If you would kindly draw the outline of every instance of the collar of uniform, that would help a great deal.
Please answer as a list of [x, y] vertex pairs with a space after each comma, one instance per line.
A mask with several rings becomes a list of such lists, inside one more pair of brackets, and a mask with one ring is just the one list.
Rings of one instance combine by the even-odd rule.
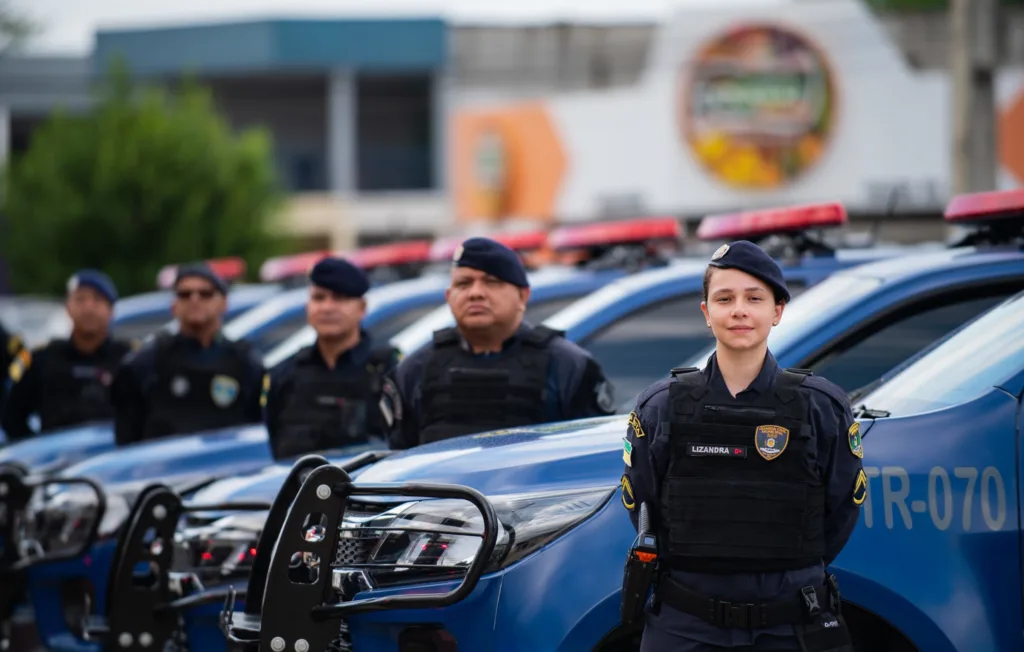
[[[749, 392], [757, 394], [763, 394], [769, 390], [779, 372], [779, 367], [777, 361], [771, 352], [767, 351], [761, 370], [748, 387], [737, 394], [737, 398]], [[717, 353], [713, 353], [704, 371], [705, 377], [711, 389], [729, 394], [728, 388], [717, 364]]]
[[114, 341], [108, 336], [92, 353], [84, 353], [75, 346], [73, 339], [69, 339], [74, 356], [80, 359], [89, 359], [100, 356], [108, 352]]
[[174, 336], [177, 341], [186, 343], [188, 346], [193, 347], [198, 350], [203, 350], [207, 348], [211, 349], [219, 345], [226, 339], [219, 330], [212, 339], [209, 347], [203, 347], [197, 338], [185, 335], [179, 332], [174, 335]]
[[[518, 342], [527, 334], [533, 330], [534, 326], [524, 319], [514, 333], [502, 343], [502, 352], [507, 350]], [[465, 337], [460, 332], [460, 344], [463, 350], [471, 352], [471, 348]], [[477, 354], [480, 355], [489, 355], [493, 353]]]
[[[352, 364], [357, 364], [369, 356], [369, 353], [372, 347], [372, 340], [369, 333], [362, 329], [360, 331], [360, 338], [355, 346], [341, 353], [335, 362], [335, 368], [342, 367]], [[319, 349], [318, 343], [309, 348], [308, 359], [316, 361], [327, 368], [327, 363]]]

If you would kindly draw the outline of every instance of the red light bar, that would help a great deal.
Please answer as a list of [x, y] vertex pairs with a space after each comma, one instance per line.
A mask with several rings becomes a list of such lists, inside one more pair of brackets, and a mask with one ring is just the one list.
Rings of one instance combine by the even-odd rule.
[[731, 239], [835, 226], [846, 224], [847, 214], [843, 205], [839, 203], [824, 203], [811, 205], [706, 216], [701, 222], [696, 232], [697, 237], [702, 240]]
[[[483, 236], [503, 244], [513, 250], [519, 252], [540, 249], [545, 246], [548, 236], [547, 232], [542, 230], [532, 230], [528, 231], [508, 232], [495, 233]], [[469, 237], [451, 237], [437, 240], [431, 245], [430, 260], [434, 262], [450, 261], [459, 245]]]
[[308, 275], [310, 268], [325, 257], [332, 255], [332, 251], [324, 251], [307, 252], [295, 255], [275, 257], [265, 261], [260, 269], [260, 279], [264, 282], [275, 282], [295, 277]]
[[[246, 263], [239, 257], [226, 257], [225, 258], [205, 260], [205, 262], [215, 274], [221, 277], [224, 281], [229, 282], [244, 277], [246, 270]], [[167, 265], [160, 270], [157, 276], [157, 286], [162, 289], [169, 289], [173, 286], [179, 265]]]
[[362, 248], [346, 254], [345, 257], [354, 264], [364, 269], [371, 269], [382, 266], [407, 264], [411, 263], [428, 262], [430, 258], [431, 242], [427, 240], [417, 240]]
[[679, 221], [673, 217], [664, 218], [649, 218], [585, 224], [577, 226], [564, 226], [552, 231], [548, 238], [548, 245], [553, 249], [567, 249], [606, 245], [622, 244], [654, 240], [669, 239], [677, 240], [683, 235]]
[[973, 221], [978, 221], [985, 218], [1000, 218], [1017, 215], [1024, 216], [1024, 188], [1019, 190], [984, 192], [958, 195], [952, 198], [946, 208], [944, 216], [946, 221], [952, 222]]

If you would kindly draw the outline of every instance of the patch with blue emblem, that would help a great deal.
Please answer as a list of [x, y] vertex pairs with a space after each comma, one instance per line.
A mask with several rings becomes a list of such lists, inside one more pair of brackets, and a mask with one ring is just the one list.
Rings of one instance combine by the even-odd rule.
[[848, 431], [848, 438], [851, 451], [856, 457], [863, 459], [864, 454], [862, 438], [860, 432], [860, 423], [855, 421], [850, 427]]
[[215, 404], [219, 407], [227, 407], [234, 403], [238, 396], [239, 392], [239, 382], [233, 378], [222, 375], [216, 375], [211, 382], [211, 396]]
[[787, 446], [790, 434], [789, 430], [783, 427], [772, 425], [763, 425], [757, 427], [755, 433], [755, 447], [759, 455], [766, 460], [770, 461], [773, 460], [783, 453]]

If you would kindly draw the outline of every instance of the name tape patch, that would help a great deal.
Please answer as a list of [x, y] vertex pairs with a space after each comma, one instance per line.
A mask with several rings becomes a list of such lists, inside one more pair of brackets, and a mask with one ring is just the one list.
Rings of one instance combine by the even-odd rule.
[[691, 443], [686, 445], [686, 454], [689, 456], [701, 457], [706, 456], [712, 456], [734, 458], [743, 458], [747, 457], [747, 447], [743, 446], [727, 446], [717, 445], [695, 444]]

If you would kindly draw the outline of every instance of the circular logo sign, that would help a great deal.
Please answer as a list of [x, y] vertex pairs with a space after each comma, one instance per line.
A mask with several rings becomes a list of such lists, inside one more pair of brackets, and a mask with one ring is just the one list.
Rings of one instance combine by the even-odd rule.
[[685, 137], [697, 158], [708, 172], [726, 184], [743, 189], [772, 189], [792, 182], [820, 159], [834, 126], [835, 81], [827, 63], [815, 46], [800, 35], [777, 26], [753, 25], [732, 30], [711, 40], [697, 54], [684, 90], [683, 120]]

